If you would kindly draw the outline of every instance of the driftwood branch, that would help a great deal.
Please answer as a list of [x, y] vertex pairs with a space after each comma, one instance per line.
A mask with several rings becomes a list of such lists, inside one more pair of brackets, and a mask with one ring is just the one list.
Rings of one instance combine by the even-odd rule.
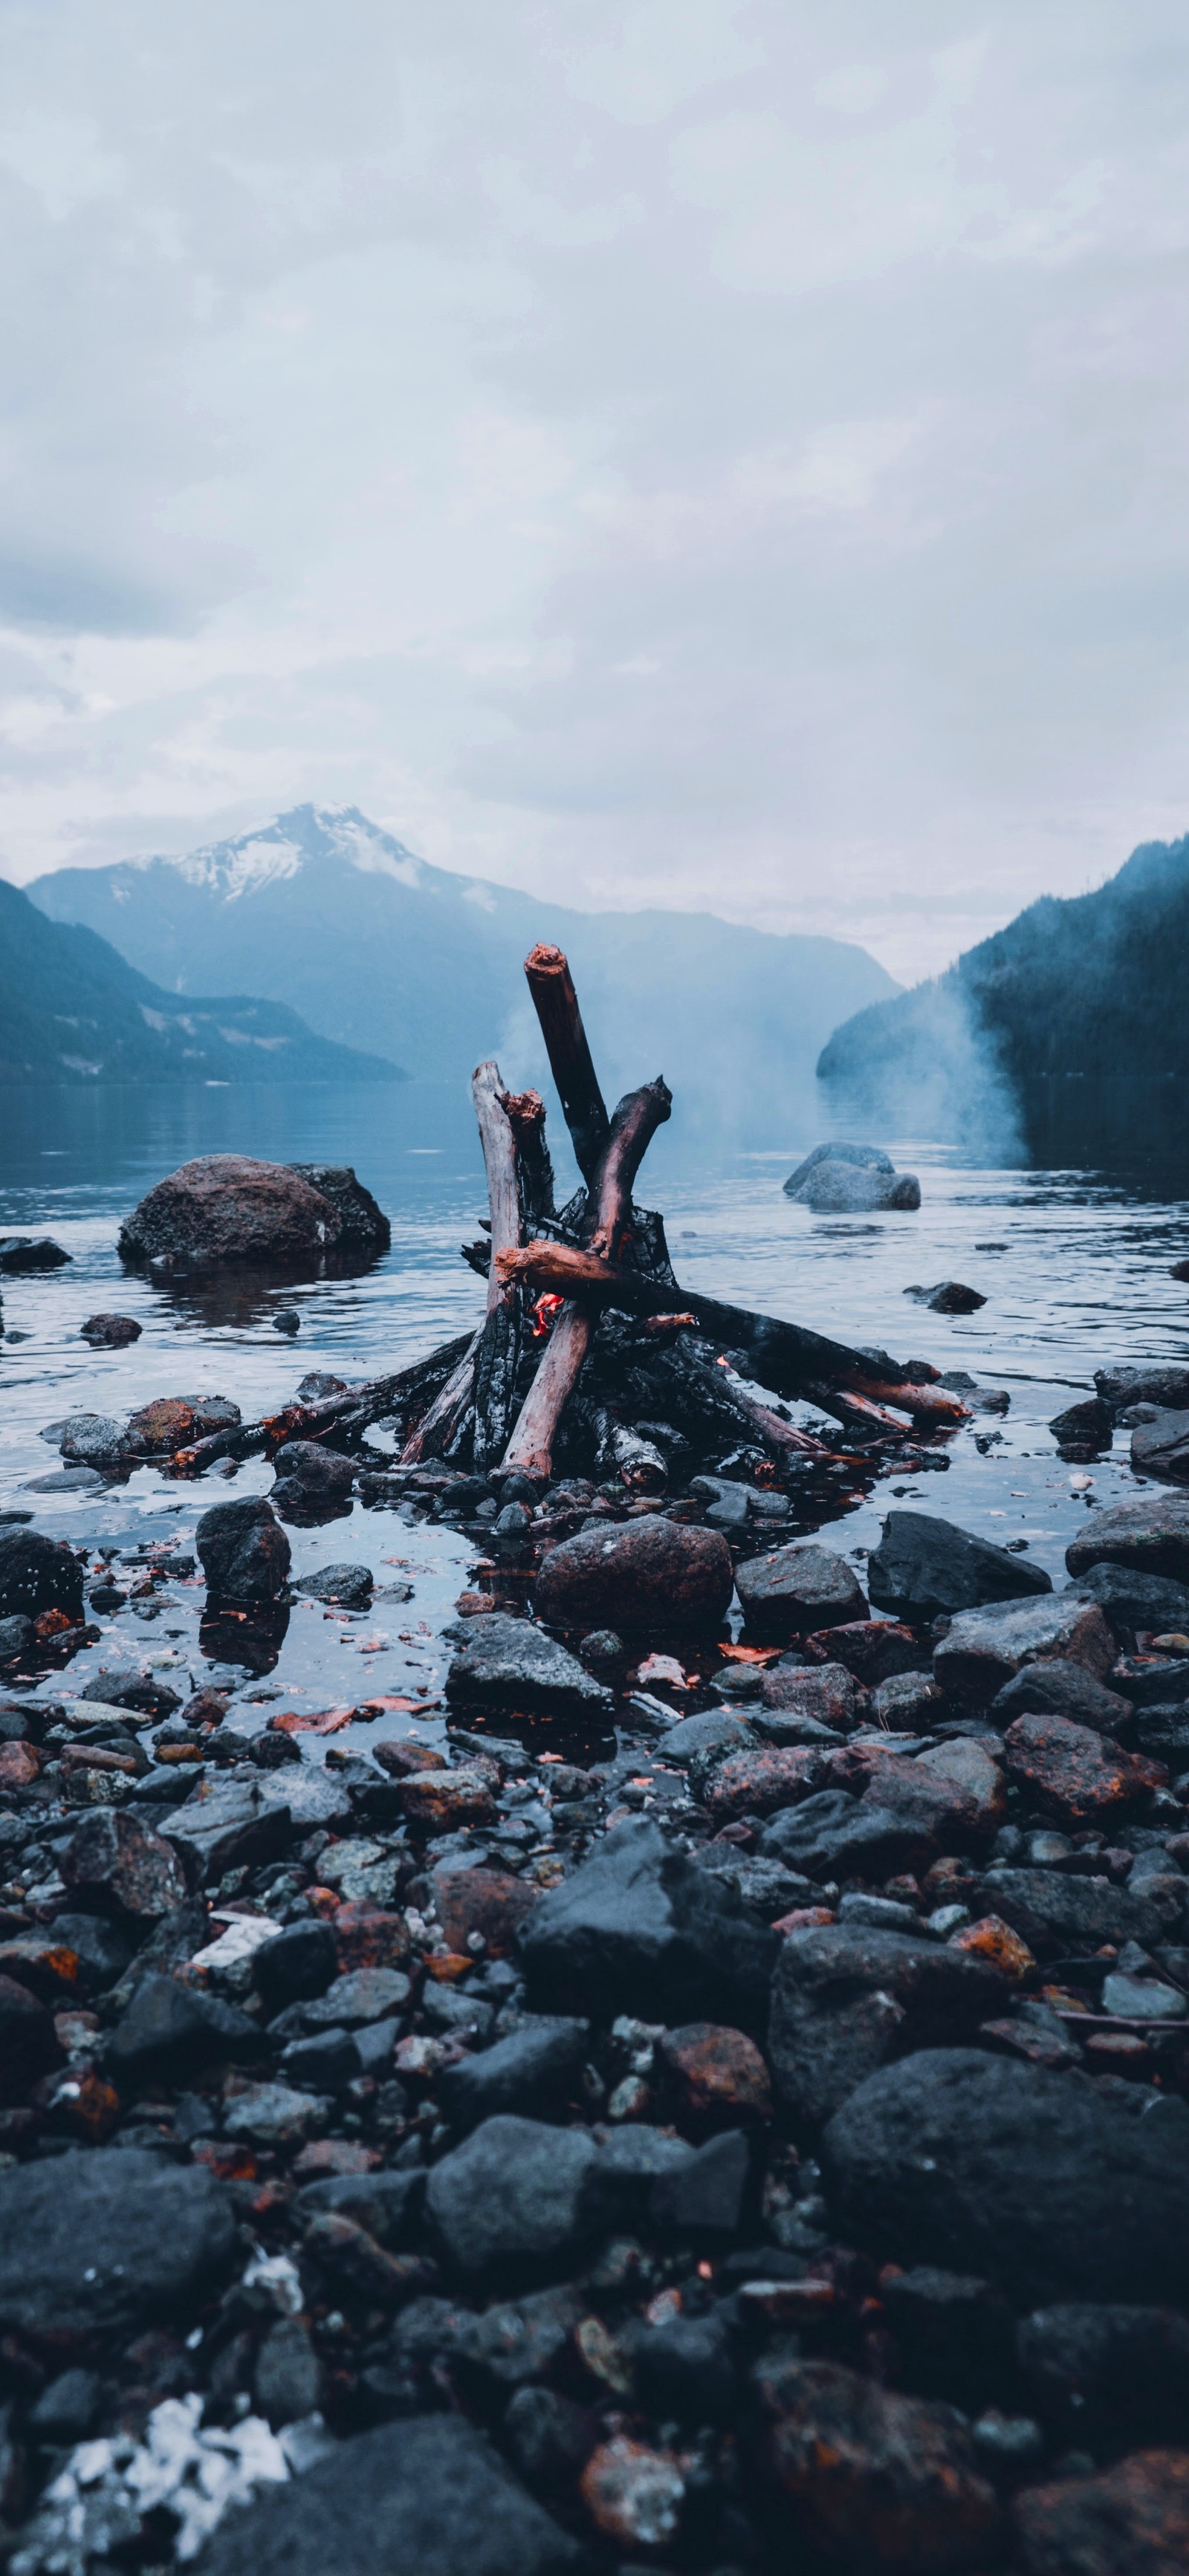
[[354, 1437], [374, 1422], [437, 1393], [470, 1346], [471, 1336], [463, 1334], [395, 1373], [363, 1383], [310, 1406], [294, 1403], [275, 1416], [214, 1433], [173, 1457], [172, 1466], [181, 1473], [198, 1473], [225, 1456], [244, 1458], [271, 1445], [294, 1439], [318, 1439], [332, 1432], [344, 1438]]
[[[863, 1400], [856, 1412], [892, 1402], [915, 1417], [954, 1425], [968, 1418], [967, 1409], [950, 1393], [908, 1377], [893, 1364], [872, 1360], [807, 1329], [723, 1303], [681, 1284], [675, 1293], [681, 1304], [695, 1314], [701, 1332], [729, 1348], [746, 1351], [760, 1381], [782, 1396], [820, 1401], [824, 1390], [852, 1392]], [[629, 1311], [647, 1313], [672, 1309], [673, 1284], [541, 1238], [513, 1254], [499, 1257], [503, 1275], [528, 1280], [542, 1290], [614, 1304]], [[885, 1417], [877, 1426], [885, 1430], [902, 1428]]]
[[[587, 1217], [589, 1249], [576, 1257], [599, 1268], [617, 1256], [630, 1223], [633, 1184], [651, 1137], [671, 1113], [671, 1093], [660, 1078], [624, 1098], [618, 1105], [590, 1180]], [[568, 1300], [553, 1324], [549, 1347], [526, 1397], [503, 1460], [504, 1468], [538, 1479], [550, 1475], [554, 1440], [561, 1416], [587, 1354], [595, 1319]], [[511, 1277], [504, 1265], [510, 1257], [493, 1252], [493, 1271]]]
[[589, 1047], [567, 959], [560, 949], [544, 942], [534, 947], [525, 962], [525, 972], [545, 1042], [552, 1073], [580, 1169], [588, 1184], [592, 1184], [610, 1124]]

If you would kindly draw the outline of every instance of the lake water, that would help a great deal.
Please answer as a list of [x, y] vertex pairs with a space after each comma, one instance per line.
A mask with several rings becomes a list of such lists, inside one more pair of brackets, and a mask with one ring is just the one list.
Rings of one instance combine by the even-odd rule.
[[[392, 1369], [479, 1318], [483, 1286], [457, 1255], [486, 1207], [482, 1165], [468, 1103], [429, 1086], [8, 1091], [0, 1152], [0, 1232], [51, 1233], [72, 1256], [59, 1273], [4, 1281], [5, 1342], [0, 1353], [0, 1508], [33, 1509], [37, 1526], [76, 1541], [182, 1537], [213, 1499], [269, 1489], [271, 1470], [251, 1459], [233, 1483], [175, 1484], [148, 1467], [101, 1493], [38, 1495], [28, 1485], [57, 1467], [40, 1427], [70, 1410], [123, 1414], [157, 1396], [204, 1391], [232, 1396], [248, 1419], [279, 1407], [313, 1366], [353, 1379]], [[920, 1172], [925, 1202], [918, 1213], [866, 1218], [816, 1217], [783, 1197], [781, 1182], [809, 1138], [791, 1136], [787, 1153], [726, 1157], [717, 1168], [684, 1163], [662, 1132], [644, 1169], [641, 1198], [664, 1209], [677, 1274], [691, 1285], [845, 1339], [959, 1368], [1012, 1396], [1006, 1418], [979, 1416], [948, 1444], [949, 1472], [898, 1480], [895, 1496], [998, 1541], [1025, 1539], [1030, 1557], [1062, 1582], [1065, 1545], [1087, 1510], [1134, 1491], [1124, 1434], [1075, 1490], [1046, 1425], [1106, 1364], [1189, 1357], [1189, 1288], [1169, 1274], [1189, 1253], [1189, 1197], [1147, 1197], [1142, 1181], [1114, 1182], [1088, 1174], [973, 1170], [934, 1147], [897, 1143], [896, 1160]], [[168, 1292], [123, 1272], [114, 1248], [119, 1221], [152, 1183], [191, 1155], [218, 1150], [352, 1163], [392, 1219], [392, 1252], [362, 1278]], [[270, 1685], [298, 1708], [380, 1694], [431, 1697], [445, 1669], [437, 1632], [474, 1562], [471, 1542], [443, 1526], [410, 1530], [398, 1514], [353, 1508], [324, 1529], [292, 1531], [295, 1575], [332, 1561], [371, 1562], [384, 1585], [414, 1584], [408, 1604], [377, 1602], [366, 1621], [329, 1618], [307, 1603], [293, 1611]], [[150, 1624], [125, 1612], [63, 1678], [75, 1690], [101, 1665], [168, 1658], [182, 1690], [210, 1676], [197, 1640], [202, 1591], [177, 1584], [174, 1605]], [[983, 1291], [988, 1303], [974, 1317], [949, 1319], [919, 1309], [903, 1291], [953, 1276]], [[893, 1489], [884, 1480], [831, 1531], [831, 1544], [858, 1553], [874, 1544]], [[78, 1327], [96, 1309], [127, 1311], [142, 1323], [142, 1338], [128, 1350], [91, 1352]], [[283, 1304], [301, 1313], [296, 1341], [278, 1335], [271, 1319]], [[975, 1438], [1003, 1434], [984, 1455]]]

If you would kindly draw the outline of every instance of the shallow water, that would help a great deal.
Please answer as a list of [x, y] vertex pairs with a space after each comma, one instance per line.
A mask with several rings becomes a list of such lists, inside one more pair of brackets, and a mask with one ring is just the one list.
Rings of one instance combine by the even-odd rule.
[[[51, 1233], [73, 1257], [61, 1272], [4, 1281], [5, 1340], [0, 1358], [0, 1508], [33, 1509], [38, 1527], [73, 1540], [183, 1537], [212, 1500], [269, 1489], [272, 1471], [251, 1459], [234, 1480], [178, 1485], [150, 1467], [99, 1493], [31, 1493], [28, 1482], [56, 1471], [57, 1451], [37, 1434], [67, 1410], [123, 1414], [159, 1395], [217, 1391], [235, 1399], [247, 1420], [282, 1404], [313, 1366], [360, 1378], [398, 1366], [479, 1317], [483, 1286], [457, 1256], [486, 1205], [470, 1105], [430, 1086], [227, 1089], [8, 1092], [0, 1151], [0, 1232]], [[780, 1182], [807, 1140], [792, 1137], [787, 1154], [730, 1157], [715, 1169], [684, 1165], [663, 1134], [649, 1159], [646, 1198], [664, 1207], [675, 1267], [690, 1284], [858, 1344], [876, 1343], [1011, 1391], [1007, 1418], [979, 1416], [948, 1444], [949, 1471], [880, 1483], [834, 1527], [830, 1543], [858, 1554], [874, 1545], [891, 1496], [1002, 1542], [1025, 1539], [1029, 1556], [1062, 1582], [1065, 1546], [1087, 1510], [1134, 1490], [1125, 1433], [1091, 1470], [1088, 1494], [1074, 1489], [1046, 1426], [1104, 1364], [1189, 1356], [1189, 1289], [1168, 1274], [1189, 1252], [1189, 1198], [1162, 1198], [1087, 1173], [985, 1172], [904, 1140], [892, 1150], [922, 1177], [922, 1210], [869, 1218], [816, 1217], [784, 1198]], [[119, 1222], [148, 1186], [190, 1155], [217, 1150], [353, 1162], [393, 1221], [392, 1252], [362, 1278], [166, 1292], [123, 1272], [114, 1247]], [[323, 1528], [291, 1531], [295, 1576], [332, 1561], [370, 1562], [380, 1584], [413, 1583], [413, 1598], [348, 1621], [306, 1603], [294, 1608], [268, 1688], [297, 1708], [435, 1695], [446, 1665], [437, 1633], [475, 1558], [471, 1541], [444, 1526], [410, 1528], [399, 1514], [353, 1506]], [[178, 1583], [153, 1622], [126, 1613], [46, 1691], [79, 1690], [101, 1664], [168, 1663], [182, 1692], [211, 1675], [197, 1637], [202, 1588]], [[988, 1304], [971, 1318], [936, 1317], [904, 1297], [908, 1285], [953, 1276], [983, 1291]], [[78, 1336], [82, 1319], [98, 1309], [133, 1313], [144, 1330], [130, 1350], [93, 1352]], [[302, 1320], [293, 1342], [273, 1330], [273, 1314], [293, 1304]], [[394, 1710], [377, 1722], [379, 1733], [403, 1732], [418, 1721]], [[1003, 1435], [984, 1456], [975, 1439]]]

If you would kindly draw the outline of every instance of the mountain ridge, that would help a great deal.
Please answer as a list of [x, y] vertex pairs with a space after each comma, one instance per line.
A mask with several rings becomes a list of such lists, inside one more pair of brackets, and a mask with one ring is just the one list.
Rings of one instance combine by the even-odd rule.
[[794, 1097], [802, 1113], [812, 1105], [814, 1061], [830, 1030], [855, 1007], [896, 991], [892, 978], [860, 948], [843, 941], [755, 931], [702, 913], [591, 913], [435, 866], [353, 808], [306, 805], [249, 832], [172, 857], [150, 857], [43, 876], [26, 890], [50, 919], [86, 921], [160, 984], [182, 991], [232, 980], [292, 1004], [310, 1024], [337, 1041], [390, 1055], [423, 1078], [463, 1083], [482, 1056], [498, 1053], [509, 1081], [544, 1080], [545, 1064], [521, 969], [525, 953], [539, 939], [555, 939], [570, 955], [608, 1094], [664, 1069], [687, 1127], [706, 1130], [713, 1123], [748, 1141], [786, 1142]]
[[171, 995], [127, 963], [113, 945], [85, 926], [53, 922], [18, 889], [0, 879], [0, 1087], [40, 1082], [154, 1081], [221, 1082], [311, 1080], [407, 1080], [403, 1067], [320, 1038], [284, 1003], [236, 995], [213, 997]]

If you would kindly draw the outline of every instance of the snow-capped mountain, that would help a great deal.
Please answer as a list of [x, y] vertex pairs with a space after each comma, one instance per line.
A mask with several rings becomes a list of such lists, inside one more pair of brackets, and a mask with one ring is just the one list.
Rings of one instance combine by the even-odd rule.
[[717, 1130], [752, 1144], [784, 1144], [811, 1120], [815, 1056], [841, 1020], [898, 989], [866, 951], [835, 939], [771, 935], [690, 913], [587, 913], [429, 865], [356, 810], [304, 805], [247, 834], [187, 854], [49, 874], [27, 890], [55, 921], [84, 923], [111, 941], [135, 967], [178, 994], [243, 989], [287, 1002], [326, 1037], [387, 1056], [422, 1078], [463, 1083], [480, 1057], [497, 1051], [510, 1082], [541, 1078], [544, 1068], [520, 966], [534, 940], [556, 939], [571, 959], [608, 1096], [660, 1071], [671, 1082], [684, 1131]]

